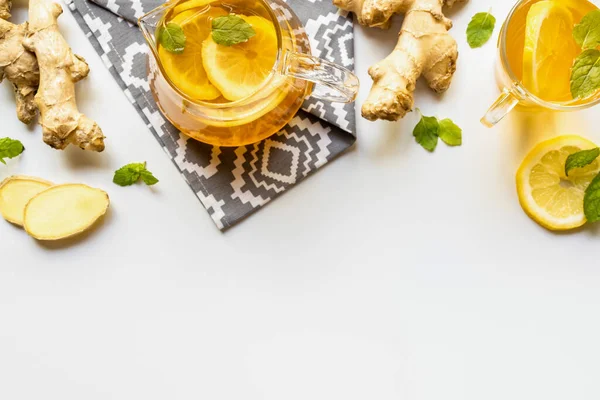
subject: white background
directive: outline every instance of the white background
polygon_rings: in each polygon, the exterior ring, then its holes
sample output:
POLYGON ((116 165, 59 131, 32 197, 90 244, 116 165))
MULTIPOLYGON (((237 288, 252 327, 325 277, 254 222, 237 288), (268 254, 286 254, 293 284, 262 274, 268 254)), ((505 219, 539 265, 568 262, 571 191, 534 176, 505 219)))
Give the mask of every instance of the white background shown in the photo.
MULTIPOLYGON (((109 214, 98 228, 78 240, 52 244, 36 242, 15 226, 0 222, 0 398, 4 400, 209 399, 322 400, 341 399, 414 400, 597 399, 600 395, 600 297, 599 228, 589 227, 568 234, 553 234, 536 225, 520 210, 513 177, 521 159, 537 141, 559 134, 578 133, 600 142, 598 109, 569 115, 515 113, 491 131, 477 122, 498 93, 493 78, 496 33, 485 47, 474 51, 467 46, 464 32, 472 14, 491 8, 501 22, 508 13, 511 0, 475 1, 449 12, 460 49, 459 68, 450 91, 439 97, 419 87, 416 104, 427 114, 451 118, 464 129, 464 146, 452 149, 441 143, 432 155, 416 144, 411 133, 418 118, 412 113, 399 123, 359 123, 358 144, 354 149, 226 233, 220 233, 105 68, 68 11, 60 19, 62 29, 76 52, 86 57, 92 69, 91 77, 77 85, 80 108, 100 123, 107 137, 107 150, 101 154, 85 153, 75 148, 60 152, 43 145, 39 126, 29 130, 16 120, 10 86, 3 85, 0 92, 1 135, 22 139, 27 152, 0 169, 0 179, 13 174, 36 175, 56 182, 79 181, 108 190, 112 201, 109 214), (123 189, 111 183, 113 171, 125 163, 145 160, 161 182, 153 189, 140 185, 123 189)), ((356 28, 357 70, 363 83, 359 103, 366 97, 370 84, 366 69, 393 49, 399 23, 388 32, 356 28)))

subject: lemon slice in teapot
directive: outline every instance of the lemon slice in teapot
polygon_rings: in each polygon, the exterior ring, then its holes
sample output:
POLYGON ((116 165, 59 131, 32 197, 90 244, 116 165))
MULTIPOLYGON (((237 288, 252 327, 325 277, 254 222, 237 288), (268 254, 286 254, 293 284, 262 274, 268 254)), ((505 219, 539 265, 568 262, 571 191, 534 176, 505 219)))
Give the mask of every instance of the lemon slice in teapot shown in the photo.
POLYGON ((228 101, 236 101, 244 98, 256 92, 270 74, 275 63, 278 51, 277 35, 273 23, 266 19, 258 16, 241 16, 241 18, 251 26, 256 34, 245 42, 228 46, 216 43, 211 35, 203 42, 202 51, 202 63, 210 81, 222 94, 228 101))

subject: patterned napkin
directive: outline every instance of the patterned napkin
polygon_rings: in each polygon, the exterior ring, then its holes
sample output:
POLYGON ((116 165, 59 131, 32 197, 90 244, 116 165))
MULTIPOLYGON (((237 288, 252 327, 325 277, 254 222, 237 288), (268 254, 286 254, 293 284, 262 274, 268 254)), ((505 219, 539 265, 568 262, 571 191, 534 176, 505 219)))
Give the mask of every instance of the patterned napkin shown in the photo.
MULTIPOLYGON (((147 45, 137 25, 137 19, 161 4, 162 0, 94 0, 93 4, 85 0, 66 0, 71 11, 98 53, 138 112, 209 213, 218 228, 224 230, 255 211, 350 147, 355 141, 355 118, 353 105, 329 103, 309 98, 296 116, 281 132, 257 144, 234 148, 216 147, 200 143, 183 135, 160 114, 149 89, 146 70, 147 45)), ((330 0, 286 0, 301 19, 310 38, 313 55, 352 69, 354 63, 352 23, 348 16, 340 13, 330 0)))

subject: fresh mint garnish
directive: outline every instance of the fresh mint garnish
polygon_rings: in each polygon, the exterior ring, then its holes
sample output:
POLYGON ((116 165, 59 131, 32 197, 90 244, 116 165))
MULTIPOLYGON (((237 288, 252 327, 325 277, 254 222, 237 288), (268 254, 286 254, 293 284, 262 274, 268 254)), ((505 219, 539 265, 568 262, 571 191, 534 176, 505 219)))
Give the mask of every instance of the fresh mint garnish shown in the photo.
POLYGON ((157 178, 153 176, 151 172, 146 169, 146 162, 142 163, 131 163, 124 166, 117 170, 114 175, 113 180, 114 183, 121 186, 128 186, 132 185, 137 182, 141 179, 145 184, 150 186, 155 184, 159 182, 157 178))
POLYGON ((462 132, 461 128, 456 125, 452 120, 448 119, 444 119, 439 122, 439 126, 438 135, 447 145, 452 146, 460 146, 462 143, 462 132))
POLYGON ((584 195, 584 213, 586 218, 588 222, 596 222, 600 220, 600 174, 598 174, 592 181, 587 188, 584 195))
POLYGON ((24 147, 20 141, 16 140, 7 137, 5 138, 0 138, 0 163, 6 164, 4 158, 8 158, 11 159, 18 156, 24 151, 24 147))
POLYGON ((218 44, 226 46, 230 46, 246 42, 252 37, 256 35, 256 33, 252 27, 252 26, 239 16, 234 14, 231 14, 226 16, 215 18, 212 22, 212 39, 218 44))
MULTIPOLYGON (((413 131, 413 135, 419 144, 428 151, 433 152, 437 145, 439 137, 449 146, 458 146, 462 144, 462 131, 452 120, 448 119, 439 120, 435 117, 428 117, 421 114, 421 118, 419 122, 415 127, 413 131)), ((420 110, 416 110, 420 113, 420 110)))
POLYGON ((186 41, 186 37, 184 33, 182 27, 175 23, 171 22, 160 28, 158 36, 160 44, 168 51, 176 54, 180 54, 184 52, 186 41))
POLYGON ((421 120, 419 122, 415 127, 413 131, 413 135, 418 143, 427 150, 431 152, 435 150, 438 141, 439 123, 436 117, 431 117, 421 116, 421 120))
POLYGON ((490 12, 481 12, 474 15, 467 27, 467 41, 471 48, 477 48, 483 46, 492 36, 496 23, 496 19, 490 12))
POLYGON ((574 99, 579 99, 586 98, 590 96, 600 89, 600 50, 593 49, 589 49, 580 54, 576 59, 571 74, 571 93, 574 99))
POLYGON ((586 166, 592 163, 600 154, 600 148, 595 148, 587 150, 583 150, 569 155, 566 160, 565 167, 565 175, 568 176, 570 171, 575 168, 581 168, 586 166))
POLYGON ((576 42, 583 50, 596 49, 600 44, 600 10, 594 10, 586 15, 579 24, 576 25, 573 30, 573 35, 576 42))
POLYGON ((590 96, 600 89, 600 52, 597 48, 600 44, 600 10, 594 10, 586 15, 573 29, 573 36, 575 40, 581 47, 583 51, 575 60, 571 73, 571 80, 570 85, 572 97, 576 99, 586 98, 590 96))

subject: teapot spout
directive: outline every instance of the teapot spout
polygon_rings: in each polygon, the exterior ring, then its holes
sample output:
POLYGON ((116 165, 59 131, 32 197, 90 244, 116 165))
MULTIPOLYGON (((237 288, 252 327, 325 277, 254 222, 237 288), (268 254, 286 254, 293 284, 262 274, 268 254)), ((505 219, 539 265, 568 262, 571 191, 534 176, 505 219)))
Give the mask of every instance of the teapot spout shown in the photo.
POLYGON ((138 19, 138 25, 141 30, 146 41, 151 50, 151 53, 155 54, 157 50, 157 32, 160 26, 162 20, 165 15, 173 6, 172 2, 168 2, 151 11, 138 19))

